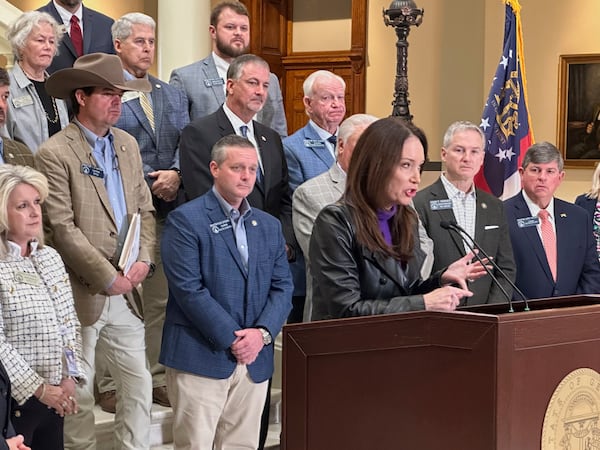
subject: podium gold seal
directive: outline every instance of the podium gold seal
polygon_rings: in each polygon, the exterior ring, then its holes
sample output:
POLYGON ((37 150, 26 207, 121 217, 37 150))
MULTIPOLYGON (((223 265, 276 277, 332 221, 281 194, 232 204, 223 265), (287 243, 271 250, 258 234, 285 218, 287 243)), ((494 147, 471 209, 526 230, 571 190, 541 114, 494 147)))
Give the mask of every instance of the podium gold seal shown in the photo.
POLYGON ((559 384, 553 394, 547 407, 542 430, 542 450, 600 450, 600 374, 591 368, 580 368, 569 373, 559 384))

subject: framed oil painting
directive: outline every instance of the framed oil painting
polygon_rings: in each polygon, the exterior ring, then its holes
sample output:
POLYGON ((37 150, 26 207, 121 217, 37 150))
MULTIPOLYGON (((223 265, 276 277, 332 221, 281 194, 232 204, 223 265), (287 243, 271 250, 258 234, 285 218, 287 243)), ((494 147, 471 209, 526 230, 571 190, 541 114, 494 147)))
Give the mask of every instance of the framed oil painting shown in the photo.
POLYGON ((600 54, 581 54, 577 55, 560 55, 559 60, 558 118, 557 144, 563 155, 566 167, 593 167, 600 159, 600 54))

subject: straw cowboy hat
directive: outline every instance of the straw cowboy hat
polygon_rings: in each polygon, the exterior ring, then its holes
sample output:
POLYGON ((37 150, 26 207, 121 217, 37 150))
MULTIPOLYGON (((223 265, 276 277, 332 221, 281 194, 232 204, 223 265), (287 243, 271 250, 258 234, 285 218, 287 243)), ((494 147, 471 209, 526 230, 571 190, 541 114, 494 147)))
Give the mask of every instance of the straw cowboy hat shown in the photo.
POLYGON ((123 68, 120 58, 116 55, 111 55, 103 53, 94 53, 81 56, 76 60, 72 68, 61 69, 50 76, 45 83, 45 87, 48 94, 54 97, 64 99, 69 98, 72 92, 79 88, 92 87, 106 87, 118 89, 125 91, 133 91, 150 92, 152 89, 151 84, 145 79, 138 79, 126 81, 124 77, 123 68))

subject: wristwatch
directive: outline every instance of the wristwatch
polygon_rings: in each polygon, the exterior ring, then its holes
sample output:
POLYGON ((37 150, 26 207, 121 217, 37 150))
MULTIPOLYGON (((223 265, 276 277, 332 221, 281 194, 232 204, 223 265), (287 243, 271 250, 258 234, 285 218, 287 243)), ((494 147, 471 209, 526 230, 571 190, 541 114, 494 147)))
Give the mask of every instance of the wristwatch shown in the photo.
POLYGON ((263 344, 266 346, 270 345, 272 343, 272 339, 271 335, 267 329, 263 327, 259 327, 257 328, 261 331, 263 340, 263 344))
POLYGON ((149 270, 147 275, 146 278, 151 278, 154 274, 156 267, 156 266, 153 262, 149 261, 143 261, 144 263, 148 265, 149 270))

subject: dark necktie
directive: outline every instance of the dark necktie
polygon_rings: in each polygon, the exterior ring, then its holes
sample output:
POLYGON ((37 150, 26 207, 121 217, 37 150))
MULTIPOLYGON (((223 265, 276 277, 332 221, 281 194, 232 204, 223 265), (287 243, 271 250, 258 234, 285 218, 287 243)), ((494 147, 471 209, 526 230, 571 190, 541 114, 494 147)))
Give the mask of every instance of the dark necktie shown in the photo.
MULTIPOLYGON (((262 170, 260 164, 259 164, 257 169, 256 178, 256 182, 260 184, 262 184, 263 179, 263 175, 262 170)), ((246 138, 248 137, 248 126, 244 125, 240 126, 240 131, 243 137, 246 138)), ((255 150, 258 152, 258 149, 255 150)))
POLYGON ((79 25, 79 19, 74 15, 72 15, 70 21, 70 37, 78 57, 83 55, 83 40, 82 31, 79 25))
POLYGON ((335 148, 337 141, 337 136, 335 135, 331 135, 328 139, 327 137, 327 141, 331 143, 334 147, 335 148))

